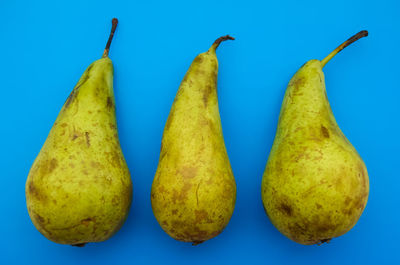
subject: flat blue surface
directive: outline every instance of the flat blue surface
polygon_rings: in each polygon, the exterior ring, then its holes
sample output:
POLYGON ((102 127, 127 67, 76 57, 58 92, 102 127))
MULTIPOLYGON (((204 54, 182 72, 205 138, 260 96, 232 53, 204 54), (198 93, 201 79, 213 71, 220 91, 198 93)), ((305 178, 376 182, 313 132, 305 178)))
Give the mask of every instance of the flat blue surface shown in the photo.
POLYGON ((400 106, 399 63, 400 31, 400 1, 267 1, 139 1, 58 1, 0 1, 1 101, 1 178, 0 207, 1 219, 0 264, 273 264, 394 264, 399 261, 398 253, 400 205, 399 194, 400 106), (28 172, 66 98, 88 65, 101 56, 110 28, 110 19, 115 16, 120 21, 110 53, 115 69, 115 90, 119 131, 123 150, 133 177, 134 195, 130 215, 122 229, 108 241, 79 248, 55 244, 41 235, 30 221, 25 204, 24 186, 28 172), (299 67, 309 59, 321 59, 340 43, 363 28, 369 30, 370 35, 340 53, 325 68, 327 93, 338 124, 363 158, 369 171, 371 191, 368 204, 358 224, 347 234, 321 246, 302 246, 287 239, 272 226, 264 212, 260 197, 261 179, 274 136, 284 91, 289 80, 299 67), (220 65, 218 90, 222 124, 227 148, 237 183, 237 203, 231 222, 221 235, 196 247, 174 240, 164 233, 153 216, 150 201, 150 189, 158 161, 162 132, 176 91, 193 58, 199 53, 207 50, 216 37, 230 33, 236 40, 222 44, 217 53, 220 65))

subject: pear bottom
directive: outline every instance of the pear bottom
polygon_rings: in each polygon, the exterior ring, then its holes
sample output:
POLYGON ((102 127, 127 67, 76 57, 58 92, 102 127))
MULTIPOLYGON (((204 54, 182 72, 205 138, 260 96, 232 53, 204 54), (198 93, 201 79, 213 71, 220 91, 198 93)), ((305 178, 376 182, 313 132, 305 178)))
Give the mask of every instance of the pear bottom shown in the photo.
MULTIPOLYGON (((199 179, 185 180, 181 189, 175 189, 174 187, 166 186, 156 181, 153 185, 152 194, 152 199, 153 211, 157 220, 165 232, 173 238, 180 241, 191 242, 196 245, 219 235, 227 225, 233 213, 235 201, 236 189, 234 181, 228 178, 217 182, 210 178, 203 180, 199 179)), ((188 174, 194 170, 187 169, 188 174)))
POLYGON ((96 191, 98 187, 92 186, 93 190, 71 192, 71 193, 55 189, 51 192, 48 192, 33 182, 27 182, 27 193, 29 193, 28 207, 28 211, 32 221, 38 231, 51 241, 61 244, 67 244, 77 246, 83 246, 87 243, 94 242, 100 242, 108 239, 118 231, 126 219, 131 202, 132 192, 132 188, 130 184, 120 189, 120 193, 114 193, 105 191, 101 194, 96 191))
POLYGON ((295 163, 285 169, 281 167, 283 163, 272 160, 267 169, 262 185, 262 198, 265 210, 271 221, 280 232, 295 242, 306 245, 318 244, 328 242, 333 238, 341 236, 350 230, 357 222, 367 203, 369 187, 366 168, 362 161, 358 159, 357 163, 344 163, 335 167, 331 160, 326 163, 298 167, 295 163), (286 171, 290 174, 283 174, 278 178, 270 178, 270 170, 277 172, 286 171), (301 170, 303 175, 297 175, 301 170), (323 169, 325 164, 327 170, 323 169))

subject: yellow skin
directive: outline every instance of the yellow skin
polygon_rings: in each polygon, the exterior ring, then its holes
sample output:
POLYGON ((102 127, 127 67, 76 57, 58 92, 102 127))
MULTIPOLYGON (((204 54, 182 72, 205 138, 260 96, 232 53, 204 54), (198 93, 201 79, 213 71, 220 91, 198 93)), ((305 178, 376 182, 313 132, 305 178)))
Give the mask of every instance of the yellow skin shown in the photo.
POLYGON ((111 60, 107 57, 93 62, 84 73, 64 105, 29 173, 26 185, 26 197, 29 214, 36 228, 45 236, 52 241, 63 244, 80 245, 89 242, 96 242, 105 240, 112 236, 122 225, 127 216, 131 201, 132 189, 130 174, 120 147, 116 123, 113 89, 113 68, 111 60))
POLYGON ((233 213, 236 196, 236 186, 223 138, 217 99, 217 85, 218 63, 215 51, 217 45, 213 44, 209 51, 201 54, 196 57, 181 84, 176 96, 166 124, 162 140, 161 153, 157 171, 153 183, 151 193, 151 199, 154 215, 165 232, 175 239, 196 244, 217 236, 226 227, 233 213))
POLYGON ((282 234, 299 243, 307 245, 329 241, 332 238, 337 237, 347 232, 356 224, 366 205, 369 192, 369 182, 366 168, 358 153, 342 133, 335 120, 326 95, 324 75, 322 71, 323 64, 318 60, 310 60, 293 77, 289 84, 283 101, 276 135, 264 174, 262 182, 262 198, 265 209, 271 221, 282 234))

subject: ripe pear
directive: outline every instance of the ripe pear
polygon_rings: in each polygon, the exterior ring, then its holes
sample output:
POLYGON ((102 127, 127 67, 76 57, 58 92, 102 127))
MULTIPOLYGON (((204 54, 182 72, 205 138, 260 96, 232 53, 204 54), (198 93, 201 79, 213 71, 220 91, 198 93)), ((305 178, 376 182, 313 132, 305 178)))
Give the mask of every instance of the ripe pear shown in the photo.
POLYGON ((336 122, 326 95, 324 76, 322 69, 330 59, 348 45, 360 38, 368 35, 368 31, 361 31, 338 47, 322 61, 316 60, 310 60, 300 68, 290 81, 283 100, 275 139, 271 150, 262 181, 262 199, 267 215, 279 231, 292 240, 301 244, 307 245, 324 243, 347 232, 356 224, 366 205, 369 192, 369 182, 367 170, 363 161, 355 149, 343 134, 336 122))
POLYGON ((208 51, 197 56, 192 63, 179 88, 173 104, 164 130, 158 167, 152 186, 151 199, 154 215, 164 231, 176 240, 191 242, 195 245, 203 242, 220 234, 228 223, 233 213, 236 197, 236 185, 225 146, 218 107, 217 90, 218 63, 216 55, 216 49, 222 41, 234 39, 228 35, 216 40, 208 51))
POLYGON ((108 54, 112 38, 118 22, 117 19, 113 19, 111 33, 102 58, 92 63, 83 74, 62 108, 39 154, 33 163, 26 182, 26 197, 28 212, 36 228, 47 238, 57 243, 82 246, 86 243, 103 241, 109 238, 119 230, 127 216, 131 202, 132 192, 132 186, 129 171, 120 147, 116 123, 114 94, 113 89, 113 66, 108 54))

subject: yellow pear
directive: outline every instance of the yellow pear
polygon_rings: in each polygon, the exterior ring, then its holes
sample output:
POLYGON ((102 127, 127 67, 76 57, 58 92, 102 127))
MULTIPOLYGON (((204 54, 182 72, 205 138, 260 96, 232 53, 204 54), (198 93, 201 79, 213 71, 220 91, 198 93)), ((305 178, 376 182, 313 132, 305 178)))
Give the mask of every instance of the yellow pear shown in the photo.
POLYGON ((363 161, 355 149, 341 131, 336 122, 326 95, 324 75, 322 69, 330 59, 348 45, 360 38, 368 35, 368 31, 361 31, 338 47, 322 61, 316 60, 311 60, 301 67, 292 78, 286 91, 282 105, 276 135, 262 180, 262 199, 267 215, 279 231, 289 238, 299 243, 307 245, 326 242, 347 232, 356 224, 366 205, 369 192, 369 181, 367 171, 363 161))
POLYGON ((225 36, 216 40, 208 51, 197 56, 192 63, 182 82, 175 98, 164 131, 158 168, 153 183, 151 193, 151 199, 154 215, 164 231, 177 240, 198 244, 216 236, 226 227, 233 213, 236 196, 236 185, 224 143, 218 106, 217 89, 218 62, 216 55, 216 49, 221 42, 233 38, 229 36, 225 36))
POLYGON ((130 174, 120 147, 117 129, 115 111, 115 103, 113 89, 113 66, 108 54, 112 38, 118 22, 117 19, 113 19, 111 33, 102 58, 92 63, 84 73, 63 106, 39 154, 32 165, 26 184, 26 198, 29 214, 36 228, 47 238, 58 243, 82 246, 86 243, 103 241, 111 237, 122 225, 127 216, 131 202, 132 190, 130 174))

